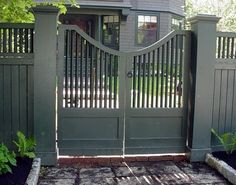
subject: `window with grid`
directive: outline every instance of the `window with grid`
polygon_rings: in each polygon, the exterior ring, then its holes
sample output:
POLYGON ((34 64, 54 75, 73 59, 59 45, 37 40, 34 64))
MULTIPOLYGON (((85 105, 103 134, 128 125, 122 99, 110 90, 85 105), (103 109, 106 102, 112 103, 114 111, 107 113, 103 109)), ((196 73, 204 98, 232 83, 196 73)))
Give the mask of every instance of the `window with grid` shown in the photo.
POLYGON ((120 23, 119 16, 103 16, 103 38, 102 40, 104 45, 114 49, 119 50, 119 41, 120 23))
POLYGON ((152 44, 157 41, 158 18, 157 16, 143 15, 138 15, 138 20, 137 37, 136 39, 137 45, 145 46, 149 46, 148 45, 152 44))

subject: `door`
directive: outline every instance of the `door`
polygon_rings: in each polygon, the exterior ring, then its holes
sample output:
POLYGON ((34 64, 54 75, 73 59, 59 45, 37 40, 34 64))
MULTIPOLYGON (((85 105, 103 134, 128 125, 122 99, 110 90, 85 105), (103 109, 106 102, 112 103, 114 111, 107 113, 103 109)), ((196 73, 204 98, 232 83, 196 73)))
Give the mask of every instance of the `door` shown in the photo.
POLYGON ((187 97, 187 86, 188 62, 184 60, 185 52, 185 40, 186 32, 182 31, 175 31, 151 46, 139 51, 129 53, 129 59, 130 63, 127 63, 127 71, 126 98, 127 96, 125 119, 126 119, 125 130, 125 154, 148 154, 171 153, 184 153, 186 148, 186 113, 187 107, 186 103, 187 97))
POLYGON ((76 26, 68 25, 61 25, 59 28, 59 42, 58 89, 58 146, 60 155, 102 155, 111 154, 119 155, 123 154, 124 113, 124 95, 121 86, 124 86, 124 68, 123 57, 120 52, 109 49, 94 40, 76 26))

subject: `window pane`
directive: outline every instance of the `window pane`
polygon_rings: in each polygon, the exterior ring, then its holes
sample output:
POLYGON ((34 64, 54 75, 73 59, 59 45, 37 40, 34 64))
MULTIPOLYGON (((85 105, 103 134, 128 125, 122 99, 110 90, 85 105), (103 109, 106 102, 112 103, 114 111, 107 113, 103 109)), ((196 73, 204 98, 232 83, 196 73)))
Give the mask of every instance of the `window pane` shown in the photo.
POLYGON ((119 22, 119 17, 118 16, 114 16, 114 22, 119 22))
POLYGON ((144 16, 139 15, 138 18, 138 22, 144 22, 144 16))
POLYGON ((103 35, 102 40, 104 45, 111 48, 119 50, 119 32, 120 31, 119 24, 120 26, 119 20, 119 16, 103 16, 103 35))
POLYGON ((138 18, 137 36, 137 44, 142 45, 148 46, 148 45, 152 44, 157 41, 157 16, 145 16, 139 15, 138 18))
POLYGON ((108 21, 108 16, 104 16, 104 23, 107 23, 108 21))
POLYGON ((145 24, 141 22, 142 23, 138 23, 138 29, 144 29, 144 26, 145 24))
POLYGON ((137 40, 138 44, 149 45, 154 43, 155 41, 156 43, 157 38, 157 34, 156 30, 138 30, 138 32, 137 36, 138 36, 137 40))
POLYGON ((145 16, 145 22, 151 22, 151 17, 149 16, 145 16))
POLYGON ((153 23, 157 23, 157 17, 155 16, 151 16, 151 22, 153 23))

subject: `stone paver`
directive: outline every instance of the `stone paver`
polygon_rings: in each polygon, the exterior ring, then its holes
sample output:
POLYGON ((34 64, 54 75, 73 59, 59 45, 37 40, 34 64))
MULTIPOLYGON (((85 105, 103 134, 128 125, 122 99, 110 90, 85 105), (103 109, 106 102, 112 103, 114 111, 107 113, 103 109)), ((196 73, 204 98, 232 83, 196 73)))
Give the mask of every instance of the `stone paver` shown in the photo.
POLYGON ((162 161, 160 162, 145 162, 123 163, 118 164, 109 166, 95 167, 79 167, 81 166, 73 167, 58 168, 52 167, 42 168, 40 177, 39 181, 39 185, 177 185, 175 184, 184 185, 230 185, 220 174, 203 163, 174 162, 170 161, 162 161))

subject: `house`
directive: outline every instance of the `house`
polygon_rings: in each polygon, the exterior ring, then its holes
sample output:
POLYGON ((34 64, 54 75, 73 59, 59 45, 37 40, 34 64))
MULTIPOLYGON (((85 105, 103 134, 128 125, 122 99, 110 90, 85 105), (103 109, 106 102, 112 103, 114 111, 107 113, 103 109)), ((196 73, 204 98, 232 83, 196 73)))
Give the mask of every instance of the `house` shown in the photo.
POLYGON ((184 19, 184 0, 79 0, 80 9, 73 7, 68 7, 68 11, 67 14, 61 15, 59 19, 63 24, 73 24, 77 25, 88 34, 95 39, 99 41, 106 46, 117 50, 126 51, 130 51, 139 49, 150 45, 166 35, 172 30, 181 28, 183 17, 184 19))

